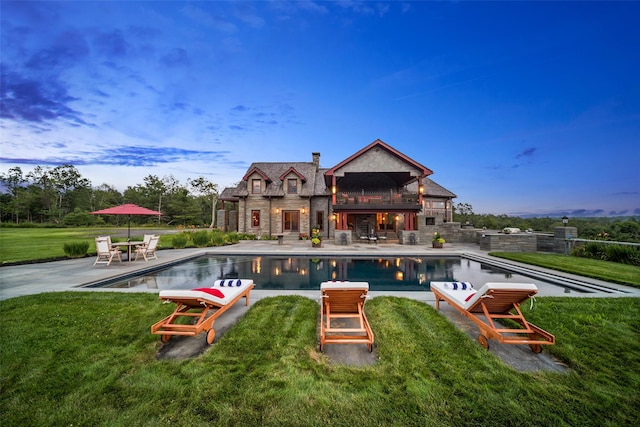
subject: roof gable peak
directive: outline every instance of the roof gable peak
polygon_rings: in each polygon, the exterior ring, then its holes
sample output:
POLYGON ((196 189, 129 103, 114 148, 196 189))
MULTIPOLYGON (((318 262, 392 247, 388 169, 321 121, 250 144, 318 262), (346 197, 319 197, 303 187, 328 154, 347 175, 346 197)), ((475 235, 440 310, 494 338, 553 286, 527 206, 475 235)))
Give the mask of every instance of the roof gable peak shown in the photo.
POLYGON ((285 177, 291 173, 295 174, 298 178, 300 178, 302 182, 306 182, 306 177, 299 172, 293 167, 291 167, 283 173, 279 178, 282 181, 284 181, 285 177))

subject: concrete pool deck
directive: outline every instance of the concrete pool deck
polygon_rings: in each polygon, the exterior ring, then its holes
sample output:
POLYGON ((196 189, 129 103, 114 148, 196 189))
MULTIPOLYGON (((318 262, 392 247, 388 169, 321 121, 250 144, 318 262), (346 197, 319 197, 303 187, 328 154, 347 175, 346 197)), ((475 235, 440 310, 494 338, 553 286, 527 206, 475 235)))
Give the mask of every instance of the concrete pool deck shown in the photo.
MULTIPOLYGON (((141 292, 158 293, 158 289, 120 288, 87 288, 83 286, 121 276, 157 268, 201 255, 292 255, 335 256, 353 255, 362 256, 472 256, 476 259, 488 258, 487 252, 480 250, 477 245, 447 243, 443 249, 434 249, 425 245, 403 245, 390 243, 339 245, 323 242, 323 248, 312 248, 308 241, 285 242, 279 246, 277 241, 243 241, 235 245, 211 248, 167 250, 158 251, 158 260, 115 262, 108 266, 101 264, 93 266, 95 257, 0 267, 0 300, 46 292, 74 291, 91 292, 141 292)), ((517 370, 552 370, 563 371, 563 367, 545 353, 535 354, 529 350, 528 346, 504 345, 491 341, 490 351, 517 370)), ((586 294, 577 292, 568 293, 561 287, 551 287, 539 290, 539 296, 617 297, 624 296, 640 297, 640 289, 610 283, 569 274, 560 273, 536 267, 525 266, 543 274, 550 274, 571 281, 577 281, 601 288, 619 289, 620 293, 595 292, 586 294)), ((376 355, 354 345, 327 345, 325 353, 334 361, 351 365, 365 365, 374 362, 376 355)), ((476 326, 444 302, 441 306, 441 313, 475 339, 479 333, 476 326)), ((314 299, 319 298, 319 291, 309 291, 253 290, 251 294, 251 305, 260 299, 280 295, 302 295, 314 299)), ((248 309, 242 304, 237 304, 216 322, 217 339, 248 309)), ((178 348, 178 357, 185 355, 185 351, 195 353, 205 351, 199 336, 190 340, 178 341, 167 347, 166 352, 172 358, 170 350, 178 348)), ((435 299, 432 292, 415 292, 369 292, 370 297, 387 295, 411 298, 435 306, 435 299)), ((501 262, 521 268, 523 264, 501 260, 501 262)))

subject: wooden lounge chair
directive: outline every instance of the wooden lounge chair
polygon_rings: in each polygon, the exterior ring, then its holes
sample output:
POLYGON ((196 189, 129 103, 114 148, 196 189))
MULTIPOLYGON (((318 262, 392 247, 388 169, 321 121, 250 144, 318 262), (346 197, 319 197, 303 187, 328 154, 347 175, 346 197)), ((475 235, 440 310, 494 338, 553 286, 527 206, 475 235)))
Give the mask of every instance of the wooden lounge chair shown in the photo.
POLYGON ((149 243, 136 246, 135 253, 136 253, 135 260, 137 261, 138 258, 141 254, 146 262, 150 259, 157 259, 156 251, 159 240, 159 236, 153 236, 149 238, 149 243))
POLYGON ((120 250, 111 246, 110 239, 105 237, 99 237, 95 239, 96 243, 97 257, 93 265, 99 264, 103 264, 110 265, 114 258, 117 258, 119 262, 122 262, 121 254, 120 250))
POLYGON ((367 282, 352 282, 345 281, 341 282, 321 282, 320 343, 320 351, 324 350, 324 344, 366 344, 370 353, 373 349, 374 336, 364 311, 364 306, 369 286, 367 282))
POLYGON ((253 280, 247 279, 229 279, 225 280, 217 280, 211 288, 199 288, 191 290, 165 290, 160 292, 159 298, 165 302, 172 302, 177 304, 173 313, 151 326, 151 332, 160 336, 162 342, 168 342, 173 335, 188 336, 196 336, 206 330, 206 340, 208 344, 213 344, 215 337, 215 332, 213 325, 216 319, 243 297, 245 297, 247 307, 249 303, 249 295, 254 286, 253 280))
POLYGON ((430 282, 431 290, 436 298, 436 307, 439 311, 439 301, 443 300, 477 325, 480 330, 479 342, 485 349, 489 348, 488 340, 493 339, 505 344, 528 344, 533 352, 538 353, 542 351, 542 345, 555 344, 555 336, 526 321, 520 309, 520 304, 537 294, 537 288, 534 284, 518 283, 487 283, 477 291, 467 282, 430 282), (521 328, 504 326, 495 320, 506 319, 516 322, 521 328))

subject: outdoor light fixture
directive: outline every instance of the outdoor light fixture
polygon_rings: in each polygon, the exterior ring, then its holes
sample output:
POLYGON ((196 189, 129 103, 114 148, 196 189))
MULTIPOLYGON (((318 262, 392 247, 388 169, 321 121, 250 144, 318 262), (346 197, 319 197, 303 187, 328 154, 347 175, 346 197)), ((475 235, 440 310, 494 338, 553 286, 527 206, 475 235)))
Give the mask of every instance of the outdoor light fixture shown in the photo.
POLYGON ((563 216, 561 219, 564 226, 567 226, 569 218, 567 216, 563 216))
POLYGON ((302 210, 302 214, 305 214, 306 211, 305 208, 302 208, 301 212, 302 210))
POLYGON ((420 184, 418 188, 419 193, 422 194, 424 193, 424 185, 420 184))
POLYGON ((332 194, 336 194, 337 190, 336 186, 334 186, 336 185, 332 186, 331 190, 332 192, 332 194))
POLYGON ((279 208, 276 208, 275 212, 276 210, 276 214, 279 214, 280 211, 279 208))

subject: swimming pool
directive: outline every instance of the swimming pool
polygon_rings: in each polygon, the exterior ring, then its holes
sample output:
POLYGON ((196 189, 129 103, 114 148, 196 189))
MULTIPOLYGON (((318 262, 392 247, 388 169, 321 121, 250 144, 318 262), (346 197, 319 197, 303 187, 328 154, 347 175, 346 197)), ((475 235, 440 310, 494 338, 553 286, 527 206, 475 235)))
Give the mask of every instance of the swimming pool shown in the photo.
POLYGON ((257 290, 319 290, 320 282, 334 280, 368 281, 371 291, 429 291, 430 281, 468 281, 477 285, 489 282, 516 282, 533 283, 539 286, 559 286, 538 279, 514 273, 504 269, 483 264, 477 261, 458 257, 358 257, 354 256, 328 257, 282 256, 219 256, 207 255, 138 276, 94 284, 89 287, 156 289, 160 290, 177 289, 188 289, 211 286, 216 279, 246 278, 253 279, 257 290))

